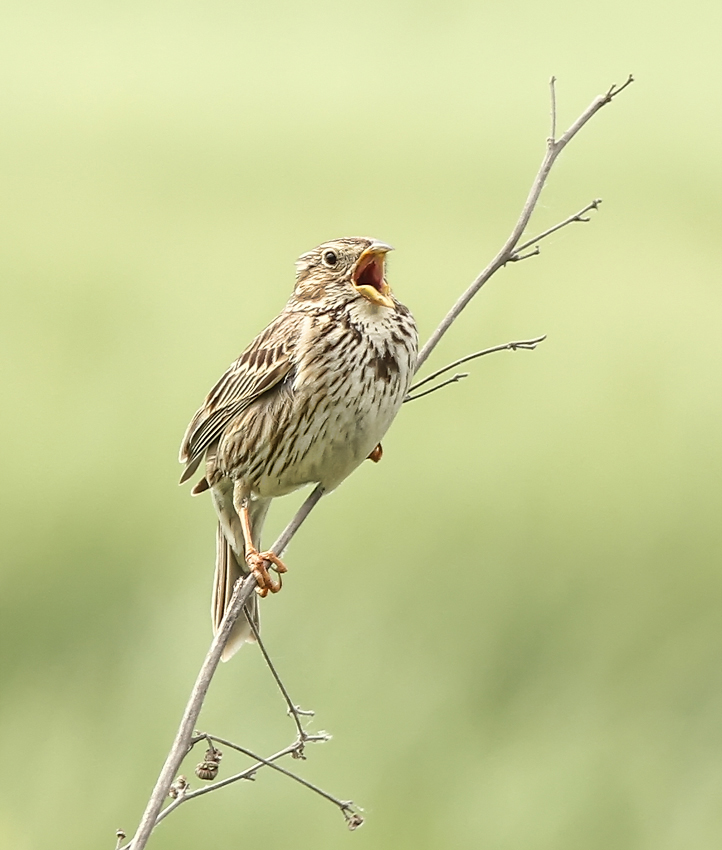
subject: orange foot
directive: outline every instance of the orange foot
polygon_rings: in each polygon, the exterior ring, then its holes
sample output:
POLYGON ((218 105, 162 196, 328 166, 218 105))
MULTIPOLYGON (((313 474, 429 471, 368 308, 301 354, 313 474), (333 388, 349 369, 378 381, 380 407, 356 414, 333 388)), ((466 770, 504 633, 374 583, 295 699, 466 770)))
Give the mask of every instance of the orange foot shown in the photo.
POLYGON ((255 549, 252 549, 246 553, 245 560, 257 582, 257 586, 256 590, 261 597, 265 597, 269 591, 276 594, 282 587, 281 574, 287 572, 287 568, 280 558, 271 551, 260 553, 255 549), (269 561, 273 564, 278 575, 278 580, 273 579, 266 568, 265 561, 269 561))
POLYGON ((375 463, 377 463, 381 460, 383 453, 382 445, 379 443, 367 457, 367 458, 375 463))

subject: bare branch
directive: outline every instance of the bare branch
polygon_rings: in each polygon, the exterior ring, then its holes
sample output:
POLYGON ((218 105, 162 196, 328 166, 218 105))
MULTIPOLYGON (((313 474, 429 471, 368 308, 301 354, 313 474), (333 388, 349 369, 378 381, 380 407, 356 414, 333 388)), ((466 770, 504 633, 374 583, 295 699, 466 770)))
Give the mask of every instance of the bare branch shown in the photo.
MULTIPOLYGON (((355 814, 353 801, 343 801, 289 770, 274 763, 280 756, 273 756, 269 759, 265 759, 251 751, 232 742, 213 735, 207 735, 206 738, 236 750, 253 759, 258 763, 253 767, 254 771, 263 766, 269 767, 283 774, 318 794, 331 802, 340 809, 347 821, 355 814)), ((212 791, 242 779, 247 779, 249 771, 247 770, 212 785, 195 790, 184 795, 184 801, 212 791)), ((309 736, 307 740, 328 740, 328 736, 309 736)), ((284 754, 294 755, 295 750, 289 747, 284 754)), ((303 742, 296 742, 295 747, 301 746, 303 742)))
POLYGON ((419 353, 416 367, 417 371, 422 366, 441 339, 471 300, 495 272, 510 260, 535 208, 550 171, 560 153, 581 129, 598 111, 634 81, 631 75, 621 87, 613 86, 603 95, 598 96, 582 114, 558 140, 548 139, 547 150, 518 220, 506 242, 496 256, 477 277, 462 295, 430 337, 419 353))
POLYGON ((266 663, 283 696, 288 708, 288 714, 293 718, 297 731, 299 746, 297 750, 293 753, 294 758, 304 758, 303 749, 303 744, 312 737, 303 729, 301 722, 301 716, 309 717, 314 715, 314 711, 304 710, 294 704, 269 655, 260 636, 260 634, 251 616, 247 616, 248 622, 252 630, 257 643, 266 663))
POLYGON ((274 552, 276 555, 281 556, 297 531, 323 495, 325 491, 321 484, 318 484, 307 498, 284 530, 273 545, 270 551, 274 552))
POLYGON ((550 79, 550 89, 551 111, 551 129, 550 138, 553 142, 556 138, 556 125, 557 121, 556 102, 556 77, 552 76, 550 79))
POLYGON ((410 402, 428 395, 442 388, 454 383, 457 383, 461 380, 469 376, 469 373, 458 373, 453 376, 430 388, 416 395, 407 395, 404 399, 402 403, 410 402))
POLYGON ((256 578, 252 573, 244 580, 237 583, 227 610, 218 632, 214 637, 193 688, 173 744, 154 788, 137 832, 130 845, 135 850, 142 850, 146 845, 149 836, 158 820, 158 816, 182 761, 190 748, 191 737, 211 680, 218 665, 224 647, 237 616, 256 586, 256 578))
MULTIPOLYGON (((356 808, 353 802, 340 799, 294 773, 274 763, 287 755, 294 757, 304 743, 299 740, 269 757, 264 758, 247 749, 221 737, 199 732, 194 739, 194 743, 204 740, 221 744, 231 748, 253 759, 255 763, 241 772, 209 785, 191 791, 185 781, 182 785, 182 790, 175 798, 158 816, 156 824, 163 820, 183 803, 243 780, 253 780, 257 771, 264 767, 270 767, 308 788, 337 806, 343 815, 350 830, 357 829, 363 822, 363 818, 356 808)), ((328 741, 328 736, 324 734, 306 736, 306 742, 328 741)), ((133 842, 116 850, 131 850, 133 842)))
MULTIPOLYGON (((409 395, 422 386, 454 368, 462 364, 489 354, 507 350, 533 350, 542 342, 546 339, 546 334, 533 339, 521 341, 515 341, 488 348, 460 358, 432 373, 412 386, 409 391, 409 395)), ((413 397, 416 398, 421 397, 418 395, 413 397)), ((406 400, 412 400, 407 396, 406 400)))
MULTIPOLYGON (((177 807, 180 803, 212 792, 241 780, 253 780, 257 772, 264 767, 271 766, 280 759, 294 753, 299 745, 297 741, 265 759, 254 756, 256 763, 238 773, 208 785, 186 792, 180 802, 175 801, 165 808, 158 818, 158 822, 164 819, 171 810, 177 807)), ((216 741, 237 750, 243 751, 236 745, 219 738, 212 738, 216 741)))
MULTIPOLYGON (((574 222, 581 222, 586 223, 590 221, 590 217, 585 217, 584 214, 590 211, 598 210, 599 206, 603 201, 600 199, 596 199, 563 221, 544 231, 540 234, 517 247, 510 259, 511 263, 524 259, 531 255, 519 256, 520 253, 535 243, 539 242, 553 233, 574 222)), ((538 244, 537 249, 533 255, 539 254, 538 244)))
MULTIPOLYGON (((164 801, 182 761, 190 747, 191 737, 211 680, 217 667, 233 626, 247 600, 256 587, 255 575, 250 574, 236 584, 226 612, 204 661, 193 688, 173 744, 152 793, 140 824, 130 846, 135 850, 143 850, 156 823, 164 801)), ((323 488, 319 484, 312 492, 270 550, 280 556, 296 532, 323 494, 323 488)))
MULTIPOLYGON (((165 808, 158 815, 154 823, 154 827, 163 820, 184 802, 242 779, 252 780, 258 770, 283 757, 292 754, 299 742, 295 743, 283 749, 266 759, 259 761, 242 772, 228 778, 192 791, 188 790, 187 783, 183 783, 183 788, 165 808)), ((135 846, 135 839, 116 850, 132 850, 135 846)), ((206 739, 206 735, 199 735, 197 740, 206 739)))

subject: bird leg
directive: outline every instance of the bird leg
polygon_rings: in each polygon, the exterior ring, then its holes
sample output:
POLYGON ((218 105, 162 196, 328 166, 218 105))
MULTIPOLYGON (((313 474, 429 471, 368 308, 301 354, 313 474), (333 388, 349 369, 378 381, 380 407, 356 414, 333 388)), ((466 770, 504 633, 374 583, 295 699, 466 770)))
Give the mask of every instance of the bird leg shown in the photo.
POLYGON ((245 544, 245 560, 252 573, 255 577, 258 585, 257 590, 261 597, 265 597, 268 592, 277 593, 282 586, 281 574, 287 572, 286 566, 276 554, 270 551, 260 553, 253 544, 253 539, 248 510, 248 499, 243 499, 239 513, 245 544), (265 564, 269 560, 274 566, 279 577, 277 581, 271 577, 265 564))

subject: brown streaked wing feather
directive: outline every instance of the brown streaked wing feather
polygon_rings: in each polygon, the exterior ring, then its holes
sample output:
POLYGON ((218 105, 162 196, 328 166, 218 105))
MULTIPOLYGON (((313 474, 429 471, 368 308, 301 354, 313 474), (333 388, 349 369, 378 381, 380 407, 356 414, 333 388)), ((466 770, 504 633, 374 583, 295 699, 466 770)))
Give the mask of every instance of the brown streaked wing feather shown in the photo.
POLYGON ((188 464, 180 483, 188 479, 196 469, 206 449, 221 436, 227 424, 260 396, 279 384, 289 373, 293 366, 294 335, 289 333, 287 318, 283 313, 259 334, 243 353, 229 368, 208 395, 203 406, 199 409, 188 427, 181 446, 180 461, 188 464))

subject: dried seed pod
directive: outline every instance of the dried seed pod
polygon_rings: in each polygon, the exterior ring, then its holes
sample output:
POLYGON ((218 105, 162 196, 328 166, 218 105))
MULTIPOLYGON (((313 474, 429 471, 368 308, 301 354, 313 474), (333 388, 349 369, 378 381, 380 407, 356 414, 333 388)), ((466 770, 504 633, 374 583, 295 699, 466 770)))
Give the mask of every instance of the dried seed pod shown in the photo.
POLYGON ((195 773, 199 779, 208 781, 213 780, 217 777, 219 767, 217 762, 209 761, 203 761, 196 766, 195 773))
POLYGON ((213 780, 218 776, 219 764, 222 757, 222 752, 214 747, 210 747, 206 752, 203 761, 196 766, 195 773, 200 779, 208 781, 213 780))
POLYGON ((171 785, 169 789, 169 796, 174 799, 176 799, 184 795, 189 786, 188 780, 184 775, 180 775, 171 785))

